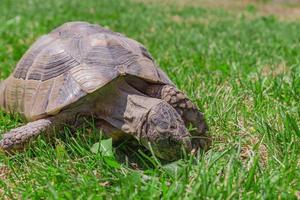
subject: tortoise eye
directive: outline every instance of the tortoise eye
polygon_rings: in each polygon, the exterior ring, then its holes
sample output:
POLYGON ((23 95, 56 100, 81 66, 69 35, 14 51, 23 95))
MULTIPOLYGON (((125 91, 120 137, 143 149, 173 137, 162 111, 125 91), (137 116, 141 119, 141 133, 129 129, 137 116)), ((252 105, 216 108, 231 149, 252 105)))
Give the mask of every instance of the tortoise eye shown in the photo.
POLYGON ((160 121, 158 125, 158 127, 164 130, 168 129, 169 126, 167 122, 161 121, 160 121))
POLYGON ((169 126, 167 122, 163 121, 159 121, 159 122, 155 124, 157 129, 161 130, 165 130, 168 129, 169 126))

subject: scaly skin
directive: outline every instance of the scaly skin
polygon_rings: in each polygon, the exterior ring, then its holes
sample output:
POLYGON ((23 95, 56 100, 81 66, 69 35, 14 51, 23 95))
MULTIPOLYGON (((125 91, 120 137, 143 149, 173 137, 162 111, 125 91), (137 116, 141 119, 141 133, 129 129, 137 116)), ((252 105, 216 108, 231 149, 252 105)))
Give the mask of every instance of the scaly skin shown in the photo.
POLYGON ((87 97, 78 101, 65 110, 51 118, 41 119, 27 124, 21 127, 14 129, 3 135, 3 139, 0 142, 0 149, 9 152, 14 152, 18 150, 23 150, 31 140, 44 133, 48 135, 52 132, 54 128, 58 131, 66 124, 77 127, 86 122, 83 118, 88 117, 96 116, 96 119, 101 119, 105 121, 102 125, 96 124, 97 127, 101 126, 106 133, 115 140, 122 139, 124 136, 129 135, 137 139, 140 143, 153 152, 157 156, 166 160, 172 161, 180 158, 183 148, 188 154, 192 149, 191 136, 186 127, 182 118, 174 108, 168 103, 161 99, 148 97, 140 93, 121 79, 106 88, 104 92, 106 98, 101 94, 87 97))
POLYGON ((186 126, 187 128, 190 124, 196 128, 195 130, 191 131, 193 138, 192 142, 193 144, 193 148, 206 150, 210 147, 211 143, 211 139, 207 132, 207 126, 203 114, 199 110, 195 104, 191 102, 187 96, 183 92, 179 90, 175 87, 171 85, 151 85, 146 89, 146 94, 152 97, 159 98, 166 101, 173 107, 174 107, 184 120, 186 126))
MULTIPOLYGON (((162 101, 162 102, 152 107, 141 120, 140 125, 136 133, 131 133, 133 137, 137 134, 137 139, 146 147, 154 152, 157 156, 166 160, 172 161, 177 159, 181 156, 183 147, 188 152, 192 151, 191 137, 181 117, 172 106, 167 103, 162 101)), ((14 129, 2 135, 2 140, 0 140, 0 149, 8 153, 13 153, 25 149, 30 142, 43 133, 49 134, 55 126, 55 119, 51 118, 43 119, 35 121, 14 129)), ((106 132, 108 136, 113 137, 117 142, 118 136, 123 137, 121 133, 120 135, 112 132, 119 130, 102 121, 98 121, 102 124, 95 124, 99 127, 103 128, 108 127, 102 130, 106 132)), ((67 124, 75 124, 73 120, 67 124)), ((78 123, 83 123, 83 121, 78 123)))
POLYGON ((24 149, 26 145, 27 144, 32 140, 41 134, 47 131, 51 126, 53 122, 54 121, 50 118, 46 119, 42 119, 32 122, 29 123, 23 126, 13 129, 6 133, 2 135, 2 139, 0 142, 0 149, 4 150, 6 152, 12 152, 24 149))
POLYGON ((149 149, 153 148, 152 149, 157 156, 166 160, 172 161, 180 158, 183 148, 188 154, 192 149, 191 136, 186 128, 184 123, 181 117, 174 108, 165 102, 162 102, 151 108, 143 122, 139 132, 139 140, 143 145, 149 149))

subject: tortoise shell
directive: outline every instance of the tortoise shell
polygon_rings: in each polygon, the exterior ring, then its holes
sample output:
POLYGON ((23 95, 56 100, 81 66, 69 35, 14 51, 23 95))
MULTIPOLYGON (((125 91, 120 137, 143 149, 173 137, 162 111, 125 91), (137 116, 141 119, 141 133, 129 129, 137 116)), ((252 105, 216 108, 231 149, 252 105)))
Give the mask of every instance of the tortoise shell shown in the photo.
POLYGON ((43 118, 50 115, 54 115, 58 113, 65 107, 77 101, 81 98, 100 89, 113 80, 121 76, 131 75, 154 83, 173 84, 164 72, 158 68, 151 56, 143 45, 132 39, 128 38, 121 34, 113 32, 98 25, 95 25, 84 22, 69 22, 57 28, 48 34, 43 36, 34 43, 21 59, 17 65, 15 70, 9 78, 5 80, 0 89, 0 103, 6 111, 17 112, 23 115, 27 120, 31 121, 43 118))

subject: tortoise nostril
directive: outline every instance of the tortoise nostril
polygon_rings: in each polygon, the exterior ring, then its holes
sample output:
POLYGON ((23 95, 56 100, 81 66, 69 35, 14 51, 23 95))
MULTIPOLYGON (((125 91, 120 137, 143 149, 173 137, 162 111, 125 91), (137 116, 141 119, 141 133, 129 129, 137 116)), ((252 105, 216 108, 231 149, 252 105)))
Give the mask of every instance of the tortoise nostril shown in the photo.
POLYGON ((172 129, 177 129, 177 125, 175 124, 173 124, 169 127, 172 129))

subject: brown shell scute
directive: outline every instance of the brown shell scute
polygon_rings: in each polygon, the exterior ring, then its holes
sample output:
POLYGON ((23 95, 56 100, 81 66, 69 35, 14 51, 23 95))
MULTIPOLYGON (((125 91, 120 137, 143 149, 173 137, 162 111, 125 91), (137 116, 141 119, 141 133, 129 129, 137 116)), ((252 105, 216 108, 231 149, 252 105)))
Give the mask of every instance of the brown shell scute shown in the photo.
POLYGON ((71 69, 81 64, 73 58, 73 57, 63 50, 61 51, 56 51, 53 49, 50 50, 45 52, 39 59, 35 66, 33 66, 27 78, 27 80, 38 80, 45 81, 58 76, 67 72, 71 69))
POLYGON ((88 94, 100 89, 103 86, 119 76, 132 75, 152 82, 170 84, 172 83, 164 72, 158 68, 148 51, 139 43, 118 33, 113 32, 100 26, 91 24, 84 22, 69 22, 57 28, 48 34, 42 37, 36 42, 32 46, 24 55, 18 64, 12 76, 6 80, 6 88, 3 94, 6 98, 0 99, 2 105, 5 100, 4 110, 12 110, 24 114, 28 120, 34 120, 42 118, 48 115, 54 115, 66 106, 67 106, 88 94))
POLYGON ((54 41, 54 38, 49 37, 47 36, 43 36, 37 41, 33 44, 31 48, 27 51, 19 62, 15 70, 13 75, 15 78, 26 79, 29 68, 31 67, 36 58, 43 49, 52 42, 54 41))
POLYGON ((92 24, 85 22, 68 22, 58 27, 49 33, 50 35, 57 36, 57 37, 65 39, 66 38, 70 38, 76 36, 86 36, 98 33, 103 33, 115 35, 121 35, 121 34, 113 32, 110 30, 103 27, 99 25, 92 24))
POLYGON ((4 99, 5 101, 5 86, 4 81, 0 81, 0 94, 4 94, 2 95, 0 95, 0 108, 4 109, 4 107, 6 107, 5 103, 4 99))

